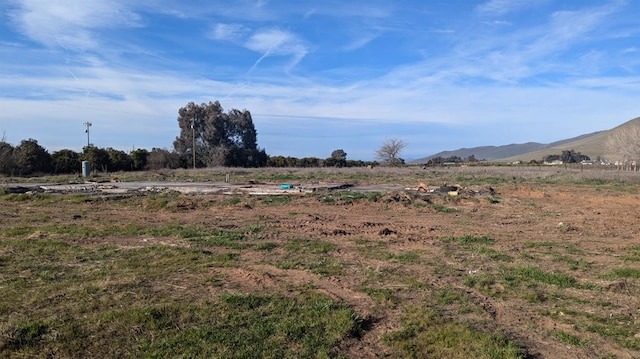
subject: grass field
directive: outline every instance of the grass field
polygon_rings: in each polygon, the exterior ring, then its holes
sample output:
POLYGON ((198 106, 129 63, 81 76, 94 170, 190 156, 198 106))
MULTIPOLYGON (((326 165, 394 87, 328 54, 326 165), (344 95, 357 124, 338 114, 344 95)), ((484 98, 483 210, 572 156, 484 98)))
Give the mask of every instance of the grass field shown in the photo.
MULTIPOLYGON (((84 358, 89 357, 315 358, 395 357, 422 358, 621 358, 640 357, 640 225, 636 224, 640 184, 639 174, 597 169, 529 167, 458 167, 438 169, 400 169, 210 170, 116 175, 122 180, 171 179, 218 180, 231 171, 233 180, 278 183, 326 181, 360 184, 396 183, 415 188, 418 183, 452 184, 468 190, 454 196, 443 194, 325 191, 302 195, 268 196, 185 195, 176 193, 136 193, 115 198, 70 194, 0 194, 0 357, 84 358), (475 190, 494 189, 489 196, 475 190)), ((70 178, 41 178, 21 181, 65 182, 70 178)))

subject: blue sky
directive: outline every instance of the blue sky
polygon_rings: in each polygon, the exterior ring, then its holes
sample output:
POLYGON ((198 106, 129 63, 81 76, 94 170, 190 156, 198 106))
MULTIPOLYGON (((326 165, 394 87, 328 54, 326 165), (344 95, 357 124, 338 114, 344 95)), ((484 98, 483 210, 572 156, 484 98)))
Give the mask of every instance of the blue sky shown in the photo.
POLYGON ((400 156, 408 160, 459 148, 533 141, 546 143, 614 127, 640 115, 640 1, 632 0, 387 0, 347 1, 231 0, 219 1, 191 0, 3 0, 0 4, 0 129, 6 141, 15 145, 32 137, 51 152, 65 148, 80 151, 87 141, 83 123, 91 121, 91 142, 97 146, 123 149, 160 147, 170 149, 178 133, 177 110, 191 101, 198 103, 218 100, 225 109, 248 109, 252 114, 260 146, 271 155, 328 158, 334 149, 344 149, 350 159, 373 160, 375 151, 387 138, 399 138, 409 144, 400 156))

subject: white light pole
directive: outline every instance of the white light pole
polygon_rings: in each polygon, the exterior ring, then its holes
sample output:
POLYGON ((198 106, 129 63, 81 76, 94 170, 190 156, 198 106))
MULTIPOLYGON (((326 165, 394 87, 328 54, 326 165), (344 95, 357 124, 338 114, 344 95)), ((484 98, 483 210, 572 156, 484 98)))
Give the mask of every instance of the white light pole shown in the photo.
POLYGON ((191 121, 192 134, 193 142, 192 148, 193 156, 193 167, 195 170, 196 166, 196 152, 195 143, 196 145, 195 138, 195 118, 192 118, 191 121))
POLYGON ((91 146, 90 145, 90 128, 92 125, 92 123, 90 122, 85 122, 84 125, 86 127, 85 132, 87 135, 87 147, 91 146))

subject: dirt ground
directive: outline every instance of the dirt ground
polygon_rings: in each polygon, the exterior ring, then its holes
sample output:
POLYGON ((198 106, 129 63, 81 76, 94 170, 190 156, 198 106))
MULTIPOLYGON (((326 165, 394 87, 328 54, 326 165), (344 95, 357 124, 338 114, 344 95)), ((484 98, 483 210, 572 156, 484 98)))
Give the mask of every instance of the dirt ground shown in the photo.
MULTIPOLYGON (((230 291, 270 293, 287 293, 292 287, 307 285, 339 302, 351 305, 367 322, 362 337, 348 339, 340 345, 339 351, 352 358, 394 357, 397 353, 382 341, 384 335, 400 329, 402 313, 409 307, 421 305, 431 292, 445 287, 456 288, 466 293, 474 306, 481 309, 474 322, 483 324, 485 330, 503 335, 525 348, 530 358, 564 358, 639 357, 640 353, 607 336, 586 329, 579 324, 583 318, 615 318, 630 321, 618 324, 632 331, 639 326, 640 300, 636 278, 612 278, 605 275, 615 268, 640 269, 640 261, 625 259, 625 254, 638 249, 640 237, 640 194, 586 185, 572 186, 529 184, 498 184, 473 186, 452 194, 440 193, 427 194, 404 190, 388 192, 375 200, 338 195, 333 192, 293 195, 284 203, 265 204, 260 196, 242 195, 237 203, 229 202, 229 196, 214 194, 180 195, 163 210, 87 205, 80 221, 100 221, 107 217, 114 221, 144 221, 156 224, 178 222, 209 228, 238 229, 260 225, 262 239, 280 245, 272 252, 241 250, 242 267, 210 268, 211 274, 225 279, 223 285, 211 288, 212 295, 230 291), (561 272, 570 275, 580 283, 590 283, 598 288, 558 288, 552 284, 542 285, 543 300, 532 301, 506 290, 499 281, 483 289, 464 284, 467 277, 488 274, 499 276, 505 265, 510 267, 533 266, 550 273, 561 272), (344 268, 343 274, 320 275, 304 269, 282 269, 268 263, 271 257, 286 255, 279 246, 296 238, 318 239, 334 244, 336 249, 325 254, 344 268), (490 249, 513 258, 507 264, 469 251, 452 250, 446 239, 465 235, 486 236, 495 240, 490 249), (373 255, 363 255, 362 243, 379 243, 390 254, 419 253, 419 260, 408 263, 373 255), (364 282, 391 290, 398 299, 397 305, 390 305, 361 290, 364 282), (585 346, 560 340, 555 334, 559 331, 584 339, 585 346), (421 285, 418 290, 400 277, 410 278, 421 285), (378 280, 376 275, 391 272, 397 275, 378 280), (565 313, 570 302, 575 312, 565 313), (212 205, 226 201, 227 205, 212 205)), ((124 246, 167 245, 188 245, 183 238, 78 238, 82 244, 112 243, 124 246)), ((68 220, 69 211, 62 211, 57 221, 68 220)), ((640 332, 627 339, 638 341, 640 332)))

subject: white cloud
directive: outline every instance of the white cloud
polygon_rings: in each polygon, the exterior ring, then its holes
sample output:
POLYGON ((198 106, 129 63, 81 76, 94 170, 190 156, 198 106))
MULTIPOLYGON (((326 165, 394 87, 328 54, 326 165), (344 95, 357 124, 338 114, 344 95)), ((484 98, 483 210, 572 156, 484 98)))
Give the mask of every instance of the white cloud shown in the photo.
POLYGON ((211 33, 211 37, 215 40, 229 41, 234 42, 242 41, 246 36, 249 31, 249 29, 244 26, 240 24, 229 24, 217 23, 214 27, 211 33))
POLYGON ((490 0, 481 4, 476 7, 476 11, 481 15, 496 16, 500 16, 505 15, 509 13, 521 10, 528 7, 541 5, 545 0, 490 0))
POLYGON ((350 42, 352 43, 347 44, 343 49, 347 51, 351 51, 359 49, 365 46, 380 36, 379 34, 375 33, 370 33, 368 34, 364 34, 358 38, 355 39, 350 42))
POLYGON ((246 41, 245 46, 250 50, 263 54, 254 64, 252 68, 254 68, 265 58, 271 56, 292 56, 292 60, 289 67, 295 66, 307 53, 308 49, 304 42, 294 34, 290 32, 278 29, 269 29, 256 32, 246 41))
POLYGON ((111 0, 95 0, 91 1, 75 0, 61 0, 57 1, 39 0, 14 0, 15 7, 9 12, 11 22, 27 37, 47 47, 61 46, 67 49, 81 50, 92 49, 99 46, 99 41, 92 30, 103 28, 130 27, 140 25, 140 17, 123 3, 111 0))

